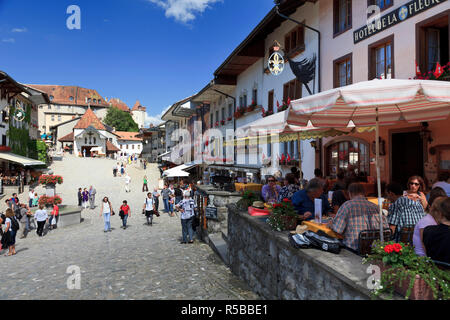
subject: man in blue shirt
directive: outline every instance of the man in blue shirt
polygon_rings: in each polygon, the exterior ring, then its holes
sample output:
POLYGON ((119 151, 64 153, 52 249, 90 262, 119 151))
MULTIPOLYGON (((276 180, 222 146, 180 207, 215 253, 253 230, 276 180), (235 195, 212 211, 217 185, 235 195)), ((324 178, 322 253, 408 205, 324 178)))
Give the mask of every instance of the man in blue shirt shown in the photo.
POLYGON ((323 193, 323 186, 320 180, 315 178, 310 181, 305 189, 299 191, 295 193, 292 199, 293 206, 297 211, 299 215, 302 220, 313 220, 315 217, 315 206, 314 199, 322 199, 322 214, 325 215, 333 212, 327 198, 323 193))

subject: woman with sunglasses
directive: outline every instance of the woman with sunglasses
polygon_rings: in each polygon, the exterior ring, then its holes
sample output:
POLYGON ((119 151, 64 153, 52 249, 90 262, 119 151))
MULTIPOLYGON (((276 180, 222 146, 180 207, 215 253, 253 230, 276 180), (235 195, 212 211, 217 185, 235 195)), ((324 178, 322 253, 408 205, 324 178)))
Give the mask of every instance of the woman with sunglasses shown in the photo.
POLYGON ((428 203, 426 199, 425 190, 425 184, 423 180, 420 176, 413 176, 409 178, 407 186, 408 189, 405 195, 406 196, 410 199, 416 201, 420 201, 425 211, 428 207, 428 203))

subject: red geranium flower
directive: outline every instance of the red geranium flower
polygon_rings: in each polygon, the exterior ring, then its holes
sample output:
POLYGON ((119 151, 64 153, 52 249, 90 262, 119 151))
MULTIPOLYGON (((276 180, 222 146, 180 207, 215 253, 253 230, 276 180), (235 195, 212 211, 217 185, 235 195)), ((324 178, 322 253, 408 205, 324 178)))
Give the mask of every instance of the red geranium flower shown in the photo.
POLYGON ((284 197, 283 202, 291 202, 291 200, 287 198, 285 198, 284 197))

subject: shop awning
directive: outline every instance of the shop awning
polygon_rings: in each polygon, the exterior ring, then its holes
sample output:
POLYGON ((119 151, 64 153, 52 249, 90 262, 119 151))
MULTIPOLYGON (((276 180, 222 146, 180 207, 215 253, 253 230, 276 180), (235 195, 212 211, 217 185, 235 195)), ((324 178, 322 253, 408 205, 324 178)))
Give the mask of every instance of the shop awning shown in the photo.
POLYGON ((46 165, 44 162, 14 154, 9 152, 3 153, 4 152, 0 153, 0 160, 2 160, 20 164, 24 166, 35 166, 46 165))
POLYGON ((191 174, 183 170, 189 170, 196 166, 194 165, 187 165, 183 164, 183 165, 178 166, 167 170, 163 172, 163 177, 169 178, 172 177, 187 177, 191 174))

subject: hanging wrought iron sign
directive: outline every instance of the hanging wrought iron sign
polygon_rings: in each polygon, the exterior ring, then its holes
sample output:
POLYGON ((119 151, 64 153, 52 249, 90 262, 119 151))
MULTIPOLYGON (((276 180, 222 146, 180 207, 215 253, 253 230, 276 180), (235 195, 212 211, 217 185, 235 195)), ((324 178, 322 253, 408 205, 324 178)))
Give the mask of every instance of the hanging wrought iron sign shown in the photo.
POLYGON ((16 121, 20 122, 24 120, 26 114, 19 102, 18 100, 16 103, 16 107, 14 111, 13 117, 16 121))
POLYGON ((275 52, 269 57, 268 64, 268 68, 272 75, 278 76, 279 75, 283 72, 285 66, 285 62, 283 57, 279 52, 275 52))
POLYGON ((284 58, 280 53, 279 51, 281 46, 280 45, 277 41, 275 41, 273 47, 272 47, 274 52, 270 55, 268 62, 268 69, 271 73, 271 74, 276 76, 280 75, 283 71, 285 66, 285 62, 284 58))

